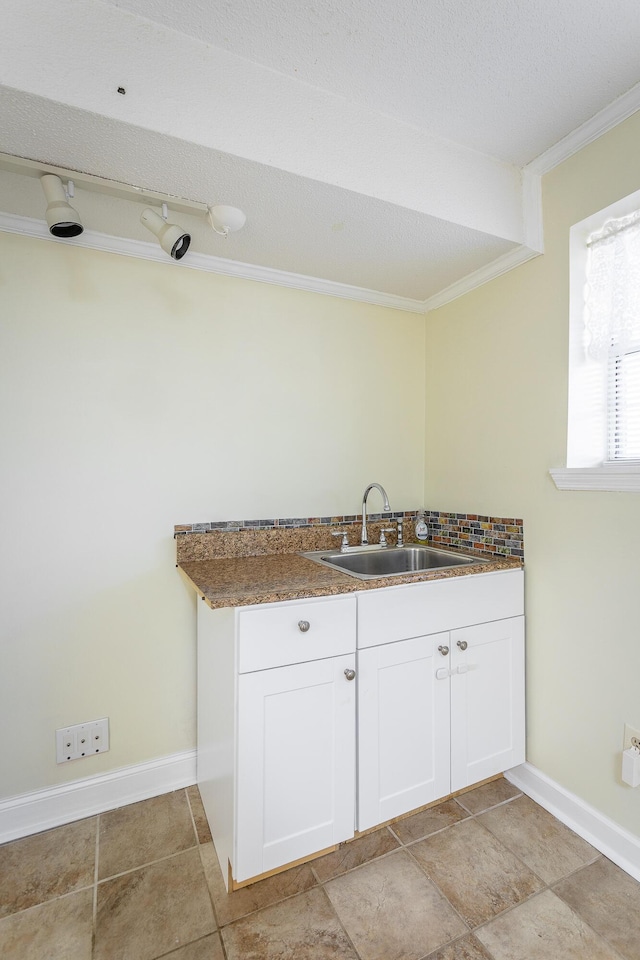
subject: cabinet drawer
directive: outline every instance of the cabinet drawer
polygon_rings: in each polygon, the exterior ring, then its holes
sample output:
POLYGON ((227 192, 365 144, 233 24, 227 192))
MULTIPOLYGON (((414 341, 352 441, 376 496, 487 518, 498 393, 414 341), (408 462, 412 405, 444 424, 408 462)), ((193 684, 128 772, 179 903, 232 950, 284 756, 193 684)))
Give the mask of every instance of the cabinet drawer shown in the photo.
POLYGON ((514 570, 481 575, 450 578, 360 593, 358 600, 358 644, 360 648, 374 646, 403 639, 447 631, 468 626, 522 615, 524 611, 523 570, 514 570))
POLYGON ((356 596, 348 596, 329 599, 295 601, 241 610, 237 611, 238 671, 243 673, 314 660, 355 652, 356 644, 356 596), (305 631, 299 625, 310 624, 305 631))

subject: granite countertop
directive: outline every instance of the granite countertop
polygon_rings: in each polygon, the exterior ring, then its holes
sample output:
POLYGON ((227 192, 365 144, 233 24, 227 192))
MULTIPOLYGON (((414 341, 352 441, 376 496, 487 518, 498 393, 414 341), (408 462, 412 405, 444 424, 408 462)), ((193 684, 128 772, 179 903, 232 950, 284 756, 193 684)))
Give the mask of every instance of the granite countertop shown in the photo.
POLYGON ((244 556, 231 556, 208 559, 180 560, 178 567, 203 600, 213 609, 342 594, 416 582, 509 570, 523 568, 522 560, 513 557, 492 555, 474 557, 483 561, 470 567, 460 567, 368 580, 360 580, 318 564, 296 552, 244 556))

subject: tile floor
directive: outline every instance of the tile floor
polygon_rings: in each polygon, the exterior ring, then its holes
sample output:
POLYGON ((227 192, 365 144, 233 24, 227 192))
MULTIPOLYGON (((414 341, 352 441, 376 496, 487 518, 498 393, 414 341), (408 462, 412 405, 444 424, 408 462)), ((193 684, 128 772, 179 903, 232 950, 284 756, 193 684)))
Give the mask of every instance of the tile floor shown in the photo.
POLYGON ((332 854, 227 895, 196 786, 0 846, 0 957, 4 960, 221 960, 523 960, 640 960, 640 885, 507 782, 501 779, 358 839, 332 854))

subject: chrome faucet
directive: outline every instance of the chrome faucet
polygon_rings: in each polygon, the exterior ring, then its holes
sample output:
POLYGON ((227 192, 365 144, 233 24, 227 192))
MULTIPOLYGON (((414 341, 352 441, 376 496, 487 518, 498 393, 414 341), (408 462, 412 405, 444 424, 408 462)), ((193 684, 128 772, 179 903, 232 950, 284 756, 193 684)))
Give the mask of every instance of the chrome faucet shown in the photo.
POLYGON ((366 521, 366 508, 367 498, 370 492, 374 487, 377 488, 384 500, 383 507, 383 512, 389 512, 391 509, 386 491, 384 489, 379 483, 370 483, 364 491, 362 506, 362 520, 361 543, 363 545, 368 545, 368 539, 366 521))

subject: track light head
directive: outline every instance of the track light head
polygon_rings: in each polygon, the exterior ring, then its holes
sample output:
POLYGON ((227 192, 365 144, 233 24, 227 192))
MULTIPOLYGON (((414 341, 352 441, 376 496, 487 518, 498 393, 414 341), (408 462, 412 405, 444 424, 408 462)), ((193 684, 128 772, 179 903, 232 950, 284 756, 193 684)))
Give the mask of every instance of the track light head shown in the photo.
POLYGON ((148 208, 143 211, 140 218, 143 225, 155 235, 163 250, 176 260, 180 260, 187 253, 192 237, 182 229, 179 225, 170 223, 152 209, 148 208))
POLYGON ((47 201, 46 218, 50 232, 53 236, 61 238, 71 238, 81 235, 84 229, 78 212, 70 205, 60 177, 50 174, 44 174, 39 178, 47 201))

